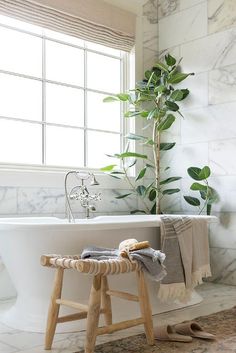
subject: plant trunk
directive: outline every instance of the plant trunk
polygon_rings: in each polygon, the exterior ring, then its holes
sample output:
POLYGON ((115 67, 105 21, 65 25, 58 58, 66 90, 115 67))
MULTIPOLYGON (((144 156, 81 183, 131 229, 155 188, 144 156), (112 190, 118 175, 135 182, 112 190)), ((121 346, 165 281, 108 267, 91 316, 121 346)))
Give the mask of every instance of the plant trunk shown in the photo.
POLYGON ((161 213, 161 209, 160 192, 159 193, 160 187, 160 142, 160 133, 157 129, 157 123, 155 123, 153 129, 153 140, 155 143, 153 146, 153 152, 155 168, 155 186, 157 190, 156 193, 156 214, 160 214, 161 213))

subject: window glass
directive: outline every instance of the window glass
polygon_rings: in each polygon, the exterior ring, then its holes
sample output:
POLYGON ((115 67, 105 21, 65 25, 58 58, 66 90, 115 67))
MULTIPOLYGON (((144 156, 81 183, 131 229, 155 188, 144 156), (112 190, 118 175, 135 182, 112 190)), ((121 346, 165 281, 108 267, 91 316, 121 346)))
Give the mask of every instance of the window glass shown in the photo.
POLYGON ((58 127, 52 126, 46 126, 46 164, 50 165, 65 166, 84 166, 84 143, 83 130, 78 129, 58 127))
POLYGON ((56 81, 79 86, 83 86, 84 82, 84 50, 80 49, 67 45, 61 44, 48 40, 46 40, 46 78, 50 80, 56 81))
POLYGON ((44 33, 47 37, 61 41, 72 44, 82 47, 84 47, 84 41, 78 38, 72 36, 66 35, 62 33, 53 31, 52 30, 44 29, 44 33))
POLYGON ((112 55, 119 57, 121 56, 120 51, 115 49, 111 48, 105 46, 90 42, 87 42, 86 45, 87 48, 90 49, 101 52, 102 53, 104 53, 112 55))
POLYGON ((42 164, 42 151, 41 147, 42 133, 42 128, 40 124, 35 124, 3 119, 0 119, 0 162, 7 163, 42 164))
POLYGON ((29 34, 22 33, 15 30, 5 28, 0 26, 0 67, 2 70, 15 72, 32 76, 41 77, 42 75, 42 42, 41 38, 36 37, 29 34))
POLYGON ((42 120, 42 83, 39 81, 0 73, 0 115, 2 116, 25 119, 30 120, 42 120))
POLYGON ((55 123, 60 124, 72 125, 77 126, 83 127, 84 123, 84 94, 83 90, 60 85, 52 84, 47 83, 46 86, 46 121, 55 123))
POLYGON ((103 103, 103 99, 107 96, 105 95, 92 92, 87 92, 87 107, 88 127, 95 129, 115 131, 120 132, 120 102, 108 103, 103 103))
POLYGON ((100 91, 118 93, 121 91, 120 80, 120 60, 104 56, 90 52, 88 52, 87 57, 88 63, 87 61, 88 70, 87 72, 88 88, 95 89, 100 91))
POLYGON ((117 164, 119 160, 106 156, 106 154, 114 154, 120 151, 120 134, 111 134, 102 132, 92 131, 87 131, 88 141, 88 167, 100 168, 106 165, 111 164, 117 164))

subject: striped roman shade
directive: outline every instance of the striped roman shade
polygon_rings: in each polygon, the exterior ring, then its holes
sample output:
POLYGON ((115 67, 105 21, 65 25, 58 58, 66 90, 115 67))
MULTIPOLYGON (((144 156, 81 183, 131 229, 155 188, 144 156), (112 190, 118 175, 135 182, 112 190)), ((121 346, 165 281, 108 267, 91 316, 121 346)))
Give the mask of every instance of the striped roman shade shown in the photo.
POLYGON ((135 21, 135 15, 129 12, 120 9, 101 0, 40 0, 36 1, 26 0, 0 0, 0 14, 8 16, 59 32, 77 37, 81 39, 93 42, 121 50, 130 51, 134 45, 135 21))

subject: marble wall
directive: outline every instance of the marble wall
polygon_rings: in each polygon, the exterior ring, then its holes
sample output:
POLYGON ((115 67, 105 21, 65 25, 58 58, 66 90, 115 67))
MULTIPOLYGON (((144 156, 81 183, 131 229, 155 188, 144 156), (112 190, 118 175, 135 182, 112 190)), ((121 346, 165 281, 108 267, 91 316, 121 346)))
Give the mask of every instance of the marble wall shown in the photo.
MULTIPOLYGON (((236 165, 234 159, 236 147, 236 0, 159 0, 159 52, 162 57, 167 51, 182 59, 181 65, 184 72, 195 72, 195 75, 186 80, 183 85, 191 89, 191 96, 184 102, 182 109, 185 118, 179 120, 166 139, 175 138, 177 145, 174 151, 167 154, 166 161, 171 165, 173 174, 177 174, 183 177, 180 183, 183 194, 189 194, 189 187, 191 183, 186 172, 186 168, 192 165, 201 166, 208 164, 212 170, 211 185, 216 188, 220 196, 220 202, 213 206, 213 213, 219 217, 219 224, 212 226, 210 235, 211 257, 214 281, 236 285, 236 165)), ((194 208, 186 204, 181 195, 175 198, 173 211, 193 212, 194 208)))

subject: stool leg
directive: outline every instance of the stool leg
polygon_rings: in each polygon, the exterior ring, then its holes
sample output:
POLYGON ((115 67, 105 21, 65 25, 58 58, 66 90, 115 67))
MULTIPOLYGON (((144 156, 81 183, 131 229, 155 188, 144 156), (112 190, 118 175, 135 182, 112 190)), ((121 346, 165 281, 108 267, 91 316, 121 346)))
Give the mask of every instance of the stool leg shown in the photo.
POLYGON ((63 281, 63 277, 64 269, 62 268, 57 268, 56 271, 53 288, 48 314, 46 331, 45 344, 45 350, 50 350, 52 345, 53 340, 56 328, 60 305, 56 303, 56 300, 61 298, 62 285, 63 281))
POLYGON ((137 278, 138 286, 139 298, 141 314, 145 321, 144 326, 147 342, 150 345, 154 345, 154 335, 153 328, 152 313, 149 298, 148 292, 144 276, 143 271, 137 271, 137 278))
POLYGON ((99 320, 101 301, 101 275, 98 275, 94 276, 91 290, 89 300, 89 305, 87 319, 87 327, 86 334, 85 343, 84 347, 85 353, 94 353, 95 342, 96 342, 97 331, 99 320))
POLYGON ((102 276, 102 290, 101 294, 102 308, 105 309, 104 316, 106 325, 111 325, 112 323, 112 313, 111 300, 110 295, 109 295, 106 293, 109 289, 108 283, 107 276, 102 276))

